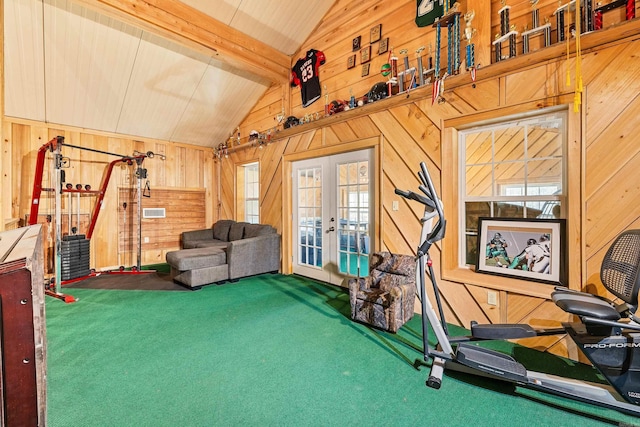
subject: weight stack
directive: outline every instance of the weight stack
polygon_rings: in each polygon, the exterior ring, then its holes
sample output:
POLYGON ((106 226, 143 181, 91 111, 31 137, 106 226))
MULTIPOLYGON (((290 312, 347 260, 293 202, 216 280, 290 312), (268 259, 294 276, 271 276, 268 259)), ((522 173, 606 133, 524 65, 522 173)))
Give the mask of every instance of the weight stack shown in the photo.
POLYGON ((86 239, 84 235, 66 235, 62 237, 61 248, 61 281, 66 281, 89 275, 90 273, 90 240, 86 239))

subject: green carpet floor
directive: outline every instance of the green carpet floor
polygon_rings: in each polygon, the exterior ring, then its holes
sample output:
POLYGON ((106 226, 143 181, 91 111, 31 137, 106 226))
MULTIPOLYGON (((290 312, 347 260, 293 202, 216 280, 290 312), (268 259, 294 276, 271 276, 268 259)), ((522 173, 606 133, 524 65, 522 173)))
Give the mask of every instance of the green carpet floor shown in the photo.
MULTIPOLYGON (((424 386, 428 368, 414 369, 414 362, 421 359, 420 319, 417 315, 394 336, 350 321, 347 291, 294 276, 266 275, 217 286, 209 286, 195 292, 129 291, 73 289, 68 292, 80 300, 73 304, 47 298, 48 386, 48 421, 50 427, 89 426, 350 426, 369 425, 400 426, 553 426, 640 425, 639 418, 462 374, 447 374, 439 391, 424 386)), ((556 364, 560 359, 549 356, 556 364)))

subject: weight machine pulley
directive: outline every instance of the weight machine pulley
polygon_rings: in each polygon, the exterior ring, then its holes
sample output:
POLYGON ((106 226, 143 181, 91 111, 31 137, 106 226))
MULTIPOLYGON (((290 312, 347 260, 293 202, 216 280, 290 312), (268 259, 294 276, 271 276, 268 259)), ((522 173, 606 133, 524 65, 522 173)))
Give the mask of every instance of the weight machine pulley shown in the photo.
POLYGON ((136 151, 133 156, 124 155, 75 145, 65 144, 63 136, 57 136, 45 144, 38 150, 29 220, 29 225, 37 224, 42 192, 53 192, 55 209, 54 280, 55 290, 48 286, 46 290, 47 294, 62 300, 68 303, 76 301, 74 297, 61 293, 61 286, 105 273, 133 274, 148 273, 153 271, 141 271, 141 224, 142 214, 141 201, 142 189, 141 180, 147 178, 147 170, 141 167, 145 158, 153 158, 153 152, 141 153, 136 151), (68 210, 69 220, 68 228, 70 236, 76 233, 80 224, 80 195, 85 194, 96 196, 86 235, 87 242, 91 239, 104 199, 114 166, 122 164, 136 165, 135 175, 137 179, 138 229, 137 264, 129 271, 124 271, 123 266, 117 271, 96 272, 92 270, 83 276, 63 281, 61 277, 62 265, 62 252, 63 240, 61 223, 62 217, 61 208, 62 194, 67 192, 69 203, 68 210), (63 188, 64 176, 63 168, 68 167, 69 159, 62 156, 62 145, 82 150, 120 157, 108 164, 103 173, 102 181, 98 190, 92 190, 90 185, 77 184, 74 189, 73 184, 66 184, 63 188), (53 152, 53 168, 51 174, 51 188, 42 187, 45 160, 47 152, 53 152), (77 204, 77 228, 72 226, 71 216, 72 202, 72 194, 76 194, 77 204))

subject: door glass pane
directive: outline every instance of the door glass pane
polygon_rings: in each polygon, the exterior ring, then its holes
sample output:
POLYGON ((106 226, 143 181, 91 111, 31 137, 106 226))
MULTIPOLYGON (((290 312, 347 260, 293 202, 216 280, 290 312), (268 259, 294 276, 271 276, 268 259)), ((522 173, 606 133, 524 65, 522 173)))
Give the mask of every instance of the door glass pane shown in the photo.
POLYGON ((322 242, 321 237, 322 219, 321 215, 322 209, 322 188, 321 169, 317 168, 310 168, 298 170, 298 187, 297 191, 298 205, 298 234, 299 238, 298 247, 298 263, 309 266, 321 267, 322 263, 321 248, 322 242))
POLYGON ((369 221, 370 217, 369 204, 369 184, 370 178, 368 161, 359 161, 339 165, 338 170, 337 208, 339 219, 337 225, 339 272, 350 275, 366 275, 368 271, 369 233, 369 221))

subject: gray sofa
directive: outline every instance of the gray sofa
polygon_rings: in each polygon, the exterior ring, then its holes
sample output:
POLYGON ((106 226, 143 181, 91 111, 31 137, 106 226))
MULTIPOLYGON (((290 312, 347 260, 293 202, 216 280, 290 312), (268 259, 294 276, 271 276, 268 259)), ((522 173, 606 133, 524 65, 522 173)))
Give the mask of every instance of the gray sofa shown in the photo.
POLYGON ((166 253, 166 259, 171 268, 171 273, 174 280, 188 287, 196 288, 213 283, 220 283, 228 280, 235 281, 240 278, 270 272, 277 272, 280 267, 280 236, 272 226, 261 224, 253 224, 228 220, 220 220, 214 224, 212 228, 185 232, 181 233, 181 245, 183 249, 166 253))

